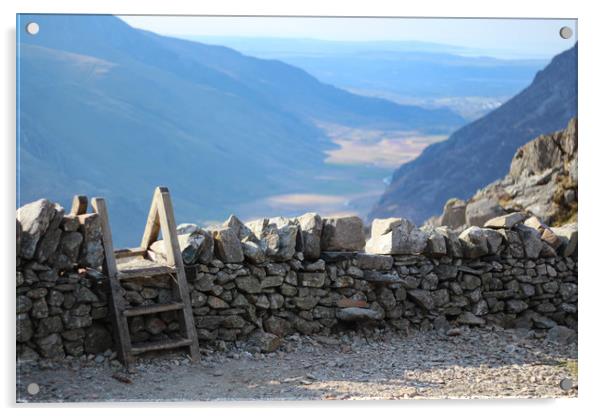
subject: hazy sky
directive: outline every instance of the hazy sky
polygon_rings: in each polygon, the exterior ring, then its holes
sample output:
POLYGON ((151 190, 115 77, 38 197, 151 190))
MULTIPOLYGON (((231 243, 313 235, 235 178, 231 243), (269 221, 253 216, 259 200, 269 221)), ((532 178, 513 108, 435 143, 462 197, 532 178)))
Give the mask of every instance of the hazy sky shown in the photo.
POLYGON ((549 57, 569 48, 574 44, 577 35, 576 20, 514 19, 451 19, 413 18, 306 18, 284 17, 208 17, 168 16, 119 16, 132 26, 149 30, 157 33, 175 36, 224 36, 298 38, 357 41, 392 40, 432 42, 459 46, 478 51, 491 56, 506 57, 549 57), (566 40, 559 37, 559 29, 564 26, 568 26, 573 29, 573 38, 566 40))

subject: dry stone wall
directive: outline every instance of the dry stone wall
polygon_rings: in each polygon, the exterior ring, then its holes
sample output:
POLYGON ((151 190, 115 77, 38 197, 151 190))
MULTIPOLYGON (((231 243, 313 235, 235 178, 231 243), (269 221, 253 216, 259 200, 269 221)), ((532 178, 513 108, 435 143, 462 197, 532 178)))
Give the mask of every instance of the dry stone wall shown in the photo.
MULTIPOLYGON (((448 228, 416 227, 405 219, 374 220, 367 243, 359 217, 323 218, 314 213, 299 217, 263 219, 245 224, 232 215, 220 228, 204 230, 190 223, 178 226, 179 242, 185 263, 197 333, 201 344, 237 342, 262 351, 274 351, 283 337, 293 333, 325 335, 363 325, 389 326, 402 331, 433 329, 447 331, 462 325, 493 325, 534 329, 538 335, 563 340, 575 338, 577 326, 577 226, 551 229, 535 219, 512 213, 489 221, 486 228, 472 227, 457 235, 448 228)), ((43 199, 17 211, 17 334, 18 354, 23 357, 99 354, 111 348, 111 329, 107 314, 107 283, 98 270, 102 261, 101 234, 95 214, 75 217, 64 214, 62 208, 43 199)), ((132 306, 170 302, 172 294, 168 277, 123 282, 123 300, 132 306)), ((129 324, 133 343, 170 337, 180 329, 173 311, 156 315, 130 318, 129 324)), ((150 256, 160 263, 164 258, 162 241, 153 244, 150 256)))

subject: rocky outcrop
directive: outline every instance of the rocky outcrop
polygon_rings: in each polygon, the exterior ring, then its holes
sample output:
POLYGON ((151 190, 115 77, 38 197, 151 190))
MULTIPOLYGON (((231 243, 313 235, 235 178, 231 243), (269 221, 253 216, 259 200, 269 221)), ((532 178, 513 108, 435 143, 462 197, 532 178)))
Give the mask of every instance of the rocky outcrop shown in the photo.
MULTIPOLYGON (((393 175, 389 186, 370 214, 369 218, 406 217, 418 224, 435 215, 440 215, 442 208, 450 198, 467 199, 477 191, 505 175, 517 149, 537 136, 564 128, 571 118, 577 116, 577 44, 572 48, 558 55, 541 71, 537 74, 531 85, 498 108, 453 133, 447 140, 430 145, 415 159, 402 165, 393 175)), ((534 205, 527 201, 529 194, 525 193, 521 205, 534 205)), ((568 191, 567 199, 572 198, 572 192, 568 191)))
POLYGON ((429 224, 446 225, 458 231, 474 225, 496 228, 509 222, 514 224, 529 216, 533 216, 542 224, 559 225, 577 221, 578 205, 577 145, 578 137, 577 119, 571 119, 565 129, 551 134, 539 136, 518 149, 511 163, 509 173, 502 179, 494 182, 479 191, 466 202, 453 198, 445 204, 442 215, 429 221, 429 224), (498 224, 490 222, 495 218, 502 223, 498 224))

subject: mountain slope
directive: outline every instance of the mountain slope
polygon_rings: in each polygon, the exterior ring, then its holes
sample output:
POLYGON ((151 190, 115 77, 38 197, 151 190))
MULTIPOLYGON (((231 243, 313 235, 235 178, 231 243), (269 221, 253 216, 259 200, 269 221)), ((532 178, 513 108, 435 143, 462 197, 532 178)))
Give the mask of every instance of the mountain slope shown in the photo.
POLYGON ((405 216, 418 223, 438 213, 448 199, 455 197, 464 199, 473 194, 476 190, 505 175, 517 148, 536 136, 563 128, 577 112, 577 44, 574 47, 558 55, 541 71, 536 75, 531 85, 496 110, 453 133, 448 140, 428 146, 418 158, 402 166, 394 173, 391 183, 369 217, 405 216))
POLYGON ((331 184, 327 179, 335 168, 324 164, 325 151, 334 147, 323 131, 315 127, 316 120, 423 131, 448 132, 462 123, 462 119, 450 111, 432 111, 354 95, 319 82, 305 72, 280 62, 251 58, 227 48, 168 38, 132 28, 114 16, 35 15, 20 17, 18 32, 19 148, 18 180, 20 205, 45 196, 68 206, 73 194, 102 195, 108 200, 117 245, 135 243, 144 226, 145 213, 154 187, 162 184, 171 188, 179 221, 200 222, 223 219, 243 204, 281 193, 315 192, 331 184), (42 27, 38 35, 28 36, 22 27, 32 19, 42 27))

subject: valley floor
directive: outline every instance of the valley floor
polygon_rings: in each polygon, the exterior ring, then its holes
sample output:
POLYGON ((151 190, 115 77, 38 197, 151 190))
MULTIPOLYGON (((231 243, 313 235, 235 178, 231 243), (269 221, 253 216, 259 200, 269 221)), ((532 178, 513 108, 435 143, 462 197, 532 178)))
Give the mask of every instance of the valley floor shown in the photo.
POLYGON ((412 333, 406 336, 387 331, 349 332, 329 337, 310 337, 295 335, 287 338, 280 350, 269 354, 251 353, 241 349, 226 351, 205 350, 200 363, 192 365, 185 356, 177 353, 140 359, 126 375, 116 361, 102 356, 59 362, 17 363, 17 402, 177 401, 236 400, 338 400, 432 398, 552 398, 577 396, 577 344, 561 345, 549 343, 530 331, 475 329, 464 328, 447 334, 434 331, 412 333), (31 382, 39 385, 39 393, 32 395, 26 391, 31 382))

